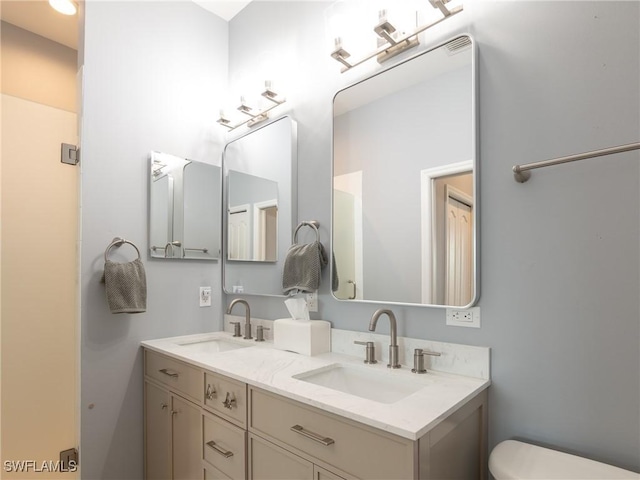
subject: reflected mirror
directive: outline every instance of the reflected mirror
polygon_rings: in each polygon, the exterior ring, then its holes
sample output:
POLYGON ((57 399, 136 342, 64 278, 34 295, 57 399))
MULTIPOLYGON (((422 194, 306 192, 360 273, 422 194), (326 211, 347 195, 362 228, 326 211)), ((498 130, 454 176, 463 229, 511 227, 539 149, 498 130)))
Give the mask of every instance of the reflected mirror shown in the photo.
POLYGON ((282 295, 282 266, 288 249, 291 244, 291 236, 297 218, 296 171, 296 123, 289 117, 283 117, 248 133, 241 137, 228 143, 223 154, 224 188, 224 222, 226 243, 224 252, 224 290, 228 293, 270 295, 282 295))
POLYGON ((476 72, 475 47, 470 36, 461 36, 370 77, 337 93, 334 99, 332 230, 332 245, 339 287, 332 293, 340 300, 465 307, 477 302, 478 280, 476 237, 478 212, 476 122, 476 72))
POLYGON ((218 260, 220 251, 221 167, 195 161, 160 152, 150 152, 150 164, 149 250, 151 257, 160 258, 207 260, 218 260))

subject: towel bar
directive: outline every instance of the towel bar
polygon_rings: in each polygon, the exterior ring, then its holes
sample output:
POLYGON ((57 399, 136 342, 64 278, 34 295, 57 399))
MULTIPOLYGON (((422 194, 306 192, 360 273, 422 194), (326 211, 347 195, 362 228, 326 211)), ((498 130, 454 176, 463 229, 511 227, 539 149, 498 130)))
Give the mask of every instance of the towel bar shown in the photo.
POLYGON ((123 238, 115 237, 112 241, 107 247, 104 254, 105 263, 107 260, 109 251, 114 247, 120 247, 125 243, 129 244, 134 247, 137 253, 138 259, 142 258, 140 252, 137 246, 132 242, 123 238))
POLYGON ((293 235, 293 239, 292 243, 297 245, 297 234, 300 229, 304 226, 307 226, 311 228, 315 231, 316 237, 316 241, 320 242, 320 237, 318 229, 320 225, 318 221, 314 220, 310 221, 301 221, 295 230, 293 235))

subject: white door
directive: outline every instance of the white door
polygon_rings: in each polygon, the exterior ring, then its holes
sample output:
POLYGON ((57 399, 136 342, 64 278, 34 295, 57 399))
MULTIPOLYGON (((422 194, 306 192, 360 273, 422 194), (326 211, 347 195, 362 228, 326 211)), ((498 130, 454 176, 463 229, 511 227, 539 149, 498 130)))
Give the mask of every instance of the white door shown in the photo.
POLYGON ((334 177, 333 206, 333 216, 334 220, 333 231, 333 249, 339 282, 339 289, 333 294, 340 299, 363 299, 364 292, 363 269, 363 218, 362 195, 362 171, 355 172, 334 177))
MULTIPOLYGON (((62 450, 77 447, 77 356, 78 203, 78 167, 60 163, 61 143, 77 144, 77 114, 2 94, 1 151, 1 203, 2 207, 1 252, 1 375, 2 467, 5 471, 9 462, 33 460, 38 468, 54 468, 62 450)), ((28 475, 3 472, 3 478, 77 478, 74 473, 41 474, 35 477, 33 468, 28 475)))
POLYGON ((446 249, 445 292, 445 305, 463 306, 471 302, 473 281, 472 276, 472 202, 465 194, 447 185, 446 192, 446 249))
POLYGON ((228 216, 229 260, 247 260, 251 259, 250 254, 250 220, 249 205, 235 207, 230 207, 228 216))

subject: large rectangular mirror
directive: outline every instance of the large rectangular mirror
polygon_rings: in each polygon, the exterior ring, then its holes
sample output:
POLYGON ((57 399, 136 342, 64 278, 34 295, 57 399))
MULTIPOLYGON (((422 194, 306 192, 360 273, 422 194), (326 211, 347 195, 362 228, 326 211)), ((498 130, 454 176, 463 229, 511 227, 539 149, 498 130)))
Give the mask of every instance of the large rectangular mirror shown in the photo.
POLYGON ((333 295, 340 300, 464 307, 474 305, 478 296, 477 220, 478 216, 478 169, 476 135, 476 70, 475 45, 469 36, 464 35, 398 64, 338 92, 334 98, 332 230, 332 245, 339 283, 333 295))
POLYGON ((270 295, 282 295, 282 268, 287 251, 291 243, 291 235, 297 219, 296 124, 290 117, 286 116, 250 132, 228 143, 223 153, 224 187, 224 224, 225 228, 224 271, 224 289, 226 293, 270 295))
POLYGON ((151 257, 160 258, 206 260, 215 260, 219 258, 221 221, 220 217, 221 205, 221 167, 191 160, 155 151, 150 154, 149 250, 151 257))

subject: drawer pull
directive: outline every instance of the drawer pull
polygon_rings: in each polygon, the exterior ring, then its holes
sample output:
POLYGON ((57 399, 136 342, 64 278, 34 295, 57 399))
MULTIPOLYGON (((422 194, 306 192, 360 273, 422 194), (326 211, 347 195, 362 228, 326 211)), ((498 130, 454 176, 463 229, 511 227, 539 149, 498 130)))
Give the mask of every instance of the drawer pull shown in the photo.
POLYGON ((233 456, 233 452, 229 451, 222 450, 219 446, 218 447, 214 441, 210 441, 205 444, 208 446, 218 453, 226 458, 233 456))
POLYGON ((310 431, 306 430, 302 426, 298 425, 291 426, 291 430, 326 446, 328 446, 335 443, 333 439, 319 435, 310 431))
POLYGON ((215 389, 211 384, 207 384, 206 394, 206 398, 209 400, 213 400, 217 395, 217 393, 215 389))
POLYGON ((236 404, 236 401, 235 396, 233 393, 227 392, 225 400, 222 402, 224 407, 230 409, 236 404))
POLYGON ((179 377, 179 373, 166 368, 162 369, 160 369, 159 372, 164 374, 168 376, 173 378, 177 378, 179 377))

